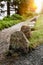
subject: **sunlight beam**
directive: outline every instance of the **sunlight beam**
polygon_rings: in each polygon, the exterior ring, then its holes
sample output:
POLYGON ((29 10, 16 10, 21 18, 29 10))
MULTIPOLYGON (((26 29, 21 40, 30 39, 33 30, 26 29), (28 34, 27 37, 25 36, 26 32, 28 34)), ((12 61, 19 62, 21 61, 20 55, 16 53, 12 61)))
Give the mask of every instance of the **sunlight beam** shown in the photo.
POLYGON ((35 0, 35 3, 37 7, 36 11, 37 13, 41 12, 42 4, 42 2, 43 0, 35 0))

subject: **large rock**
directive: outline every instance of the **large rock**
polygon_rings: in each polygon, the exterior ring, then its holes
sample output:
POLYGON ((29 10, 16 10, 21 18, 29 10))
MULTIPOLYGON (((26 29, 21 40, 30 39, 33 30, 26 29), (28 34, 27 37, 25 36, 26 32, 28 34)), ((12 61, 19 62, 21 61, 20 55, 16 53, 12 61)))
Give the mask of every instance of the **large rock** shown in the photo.
POLYGON ((21 53, 21 50, 26 53, 29 51, 29 41, 28 40, 22 31, 17 31, 11 34, 10 43, 9 50, 13 52, 18 51, 18 49, 21 53))
POLYGON ((21 28, 21 30, 29 40, 30 36, 31 38, 31 28, 29 26, 23 25, 21 28))

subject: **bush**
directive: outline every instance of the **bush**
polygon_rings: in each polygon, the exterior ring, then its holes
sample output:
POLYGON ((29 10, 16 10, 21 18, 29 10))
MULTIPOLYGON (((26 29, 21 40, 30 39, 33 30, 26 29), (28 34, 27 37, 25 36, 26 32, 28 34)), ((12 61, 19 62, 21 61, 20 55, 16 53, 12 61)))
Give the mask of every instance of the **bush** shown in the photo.
POLYGON ((2 19, 4 20, 0 20, 0 30, 2 30, 2 29, 10 27, 22 21, 23 21, 23 17, 17 14, 13 14, 15 15, 9 16, 7 18, 7 16, 2 19))
POLYGON ((22 20, 22 16, 17 14, 13 14, 11 17, 11 19, 12 19, 19 20, 17 19, 22 20))
POLYGON ((30 11, 24 15, 27 15, 25 16, 30 18, 38 14, 35 13, 30 11))
POLYGON ((2 19, 7 21, 11 18, 8 16, 7 18, 7 16, 2 19))

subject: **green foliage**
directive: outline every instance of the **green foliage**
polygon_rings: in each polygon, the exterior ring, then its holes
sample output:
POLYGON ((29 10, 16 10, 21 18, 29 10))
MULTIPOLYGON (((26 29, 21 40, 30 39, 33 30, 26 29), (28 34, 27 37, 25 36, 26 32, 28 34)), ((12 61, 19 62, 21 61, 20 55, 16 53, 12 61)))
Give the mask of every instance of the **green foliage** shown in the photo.
POLYGON ((36 23, 35 28, 36 30, 32 32, 32 35, 30 39, 30 44, 31 42, 30 47, 34 48, 40 44, 43 43, 43 15, 41 15, 38 19, 36 23))
POLYGON ((31 11, 30 10, 27 14, 26 12, 27 17, 31 17, 29 18, 36 16, 34 15, 38 15, 37 14, 31 11))
POLYGON ((4 20, 22 20, 23 18, 24 17, 18 14, 13 14, 12 16, 8 16, 7 18, 7 16, 2 19, 4 20))
POLYGON ((2 18, 4 19, 2 20, 0 20, 0 30, 2 30, 2 29, 10 27, 22 21, 23 21, 23 17, 17 14, 14 14, 14 15, 2 18))
POLYGON ((22 20, 22 16, 21 16, 17 14, 16 15, 14 14, 10 17, 13 19, 18 20, 16 19, 22 20))
POLYGON ((35 27, 35 29, 39 29, 37 30, 43 29, 43 15, 40 15, 40 16, 37 21, 35 27))

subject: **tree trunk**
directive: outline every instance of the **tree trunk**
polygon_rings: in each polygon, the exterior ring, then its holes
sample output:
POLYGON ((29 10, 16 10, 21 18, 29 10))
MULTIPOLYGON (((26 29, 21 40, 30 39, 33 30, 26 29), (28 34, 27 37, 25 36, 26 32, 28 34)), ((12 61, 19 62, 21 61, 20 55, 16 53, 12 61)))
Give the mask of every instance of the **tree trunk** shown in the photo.
POLYGON ((7 16, 10 16, 10 1, 7 1, 7 16))

